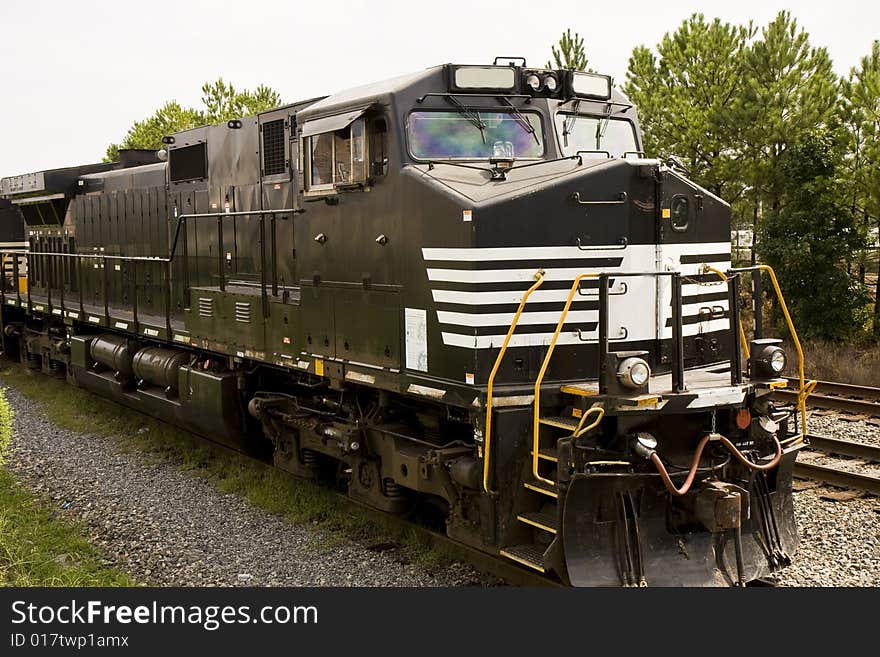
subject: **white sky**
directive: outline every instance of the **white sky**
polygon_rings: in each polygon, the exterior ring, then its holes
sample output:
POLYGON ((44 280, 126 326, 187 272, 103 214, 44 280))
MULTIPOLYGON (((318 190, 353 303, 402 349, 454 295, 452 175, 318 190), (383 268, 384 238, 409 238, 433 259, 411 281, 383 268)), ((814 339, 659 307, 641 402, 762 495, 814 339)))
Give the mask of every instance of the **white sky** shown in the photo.
POLYGON ((654 45, 695 10, 733 22, 767 24, 781 8, 789 8, 815 44, 828 47, 838 73, 848 73, 880 35, 880 3, 849 0, 780 3, 773 0, 702 1, 678 0, 617 0, 609 2, 518 0, 359 1, 349 0, 227 2, 99 0, 0 0, 0 176, 98 161, 111 141, 119 141, 133 121, 150 115, 167 100, 175 99, 185 105, 200 105, 201 83, 221 76, 241 89, 264 83, 277 89, 285 102, 316 96, 446 62, 488 63, 497 55, 521 55, 532 65, 542 65, 565 27, 584 35, 591 66, 622 81, 632 49, 641 44, 654 45))

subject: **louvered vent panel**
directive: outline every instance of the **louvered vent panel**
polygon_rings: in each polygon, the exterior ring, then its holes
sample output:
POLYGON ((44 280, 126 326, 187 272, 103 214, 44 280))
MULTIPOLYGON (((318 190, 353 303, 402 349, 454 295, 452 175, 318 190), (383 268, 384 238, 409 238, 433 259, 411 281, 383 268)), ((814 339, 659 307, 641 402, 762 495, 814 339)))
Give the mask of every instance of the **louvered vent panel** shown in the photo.
POLYGON ((284 124, 284 119, 279 119, 265 123, 262 127, 263 141, 263 163, 264 175, 268 176, 283 173, 285 169, 284 124))
POLYGON ((251 304, 246 302, 235 302, 235 319, 237 322, 250 323, 251 319, 251 304))
POLYGON ((198 303, 199 316, 209 318, 213 317, 213 306, 214 300, 211 298, 199 298, 198 303))

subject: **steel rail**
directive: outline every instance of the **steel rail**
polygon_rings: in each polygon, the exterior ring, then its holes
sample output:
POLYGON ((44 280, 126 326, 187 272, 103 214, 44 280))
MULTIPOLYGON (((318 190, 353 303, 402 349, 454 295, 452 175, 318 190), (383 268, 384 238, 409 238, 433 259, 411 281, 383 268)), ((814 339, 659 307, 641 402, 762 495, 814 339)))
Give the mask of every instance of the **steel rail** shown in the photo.
MULTIPOLYGON (((798 461, 794 465, 793 473, 795 477, 814 480, 840 487, 867 492, 871 494, 880 496, 880 477, 847 471, 841 468, 807 462, 798 461)), ((807 433, 805 437, 808 447, 813 451, 833 455, 855 458, 868 462, 880 463, 880 446, 807 433)))
POLYGON ((864 491, 874 495, 880 496, 880 478, 868 475, 841 470, 832 467, 803 462, 796 462, 793 471, 795 477, 814 480, 844 488, 864 491))
MULTIPOLYGON (((826 395, 843 395, 860 398, 866 400, 875 400, 880 401, 880 388, 875 387, 828 381, 818 381, 815 393, 826 395)), ((798 380, 792 377, 786 377, 787 380, 792 383, 798 380)))
MULTIPOLYGON (((880 416, 880 401, 875 401, 822 394, 816 394, 815 392, 808 397, 808 404, 813 407, 876 416, 880 416)), ((777 389, 773 393, 776 398, 785 401, 798 401, 798 392, 782 389, 777 389)))
POLYGON ((869 462, 880 463, 880 446, 863 443, 824 436, 809 434, 806 437, 807 445, 814 450, 830 454, 861 459, 869 462))

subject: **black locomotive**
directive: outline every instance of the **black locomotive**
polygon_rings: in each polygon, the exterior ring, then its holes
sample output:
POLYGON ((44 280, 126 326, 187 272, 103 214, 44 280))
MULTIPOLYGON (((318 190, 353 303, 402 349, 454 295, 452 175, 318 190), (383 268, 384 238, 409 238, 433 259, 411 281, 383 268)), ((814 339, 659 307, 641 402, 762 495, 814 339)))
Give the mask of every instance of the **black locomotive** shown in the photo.
POLYGON ((53 170, 2 179, 0 192, 26 220, 28 249, 4 252, 11 271, 2 290, 3 348, 30 366, 242 450, 271 449, 275 465, 296 475, 340 484, 358 501, 395 514, 427 507, 441 512, 449 537, 576 585, 708 585, 745 583, 786 565, 797 544, 791 493, 792 466, 804 432, 796 410, 770 401, 786 359, 778 340, 757 337, 749 343, 739 329, 741 270, 731 270, 729 204, 643 153, 636 109, 603 75, 532 68, 513 60, 488 66, 446 65, 228 122, 168 135, 160 152, 123 152, 121 163, 53 170))

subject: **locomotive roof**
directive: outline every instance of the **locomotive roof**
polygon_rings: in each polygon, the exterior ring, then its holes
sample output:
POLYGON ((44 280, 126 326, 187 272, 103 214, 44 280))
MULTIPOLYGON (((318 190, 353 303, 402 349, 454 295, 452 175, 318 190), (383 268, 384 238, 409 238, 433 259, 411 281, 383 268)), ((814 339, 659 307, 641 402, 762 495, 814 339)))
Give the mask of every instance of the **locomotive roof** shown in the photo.
POLYGON ((340 91, 308 106, 297 114, 297 120, 301 122, 321 116, 330 115, 345 109, 353 109, 357 107, 367 107, 375 103, 387 100, 394 94, 409 88, 414 84, 433 76, 442 75, 443 65, 424 70, 340 91))

